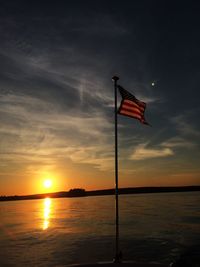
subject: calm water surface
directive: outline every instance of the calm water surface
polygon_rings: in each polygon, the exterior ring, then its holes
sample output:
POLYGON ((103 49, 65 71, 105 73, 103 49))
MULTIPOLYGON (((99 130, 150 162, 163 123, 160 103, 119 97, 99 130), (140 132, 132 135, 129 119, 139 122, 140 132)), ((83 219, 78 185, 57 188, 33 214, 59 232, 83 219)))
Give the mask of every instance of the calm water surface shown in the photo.
MULTIPOLYGON (((115 203, 114 196, 99 196, 97 197, 73 198, 49 199, 8 202, 0 202, 0 266, 60 266, 66 264, 85 262, 91 262, 111 260, 114 255, 115 227, 114 223, 115 217, 115 203)), ((134 260, 146 262, 150 262, 169 263, 174 259, 183 251, 191 246, 200 244, 200 196, 199 192, 190 192, 186 193, 147 194, 133 195, 122 195, 119 197, 120 205, 120 245, 125 260, 134 260)))

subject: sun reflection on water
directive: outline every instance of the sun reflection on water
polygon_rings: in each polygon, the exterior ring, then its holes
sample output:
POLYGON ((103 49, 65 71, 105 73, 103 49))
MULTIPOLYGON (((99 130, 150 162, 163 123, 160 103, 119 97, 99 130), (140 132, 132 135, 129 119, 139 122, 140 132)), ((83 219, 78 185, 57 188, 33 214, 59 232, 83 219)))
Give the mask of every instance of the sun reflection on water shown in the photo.
POLYGON ((43 215, 44 219, 43 226, 43 230, 46 230, 49 226, 49 221, 51 208, 51 204, 52 200, 49 198, 45 198, 44 201, 44 211, 43 215))

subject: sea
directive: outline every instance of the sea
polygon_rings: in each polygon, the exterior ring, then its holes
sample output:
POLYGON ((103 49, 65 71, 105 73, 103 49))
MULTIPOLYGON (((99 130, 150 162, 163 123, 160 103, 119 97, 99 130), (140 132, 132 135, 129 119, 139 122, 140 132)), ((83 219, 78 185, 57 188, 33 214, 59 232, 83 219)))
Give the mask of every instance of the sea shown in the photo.
MULTIPOLYGON (((90 263, 106 261, 112 261, 115 254, 115 196, 102 196, 71 198, 50 198, 34 200, 0 202, 0 267, 23 266, 31 267, 36 266, 42 267, 51 266, 64 266, 69 264, 90 263)), ((123 257, 124 261, 150 262, 168 264, 176 259, 183 253, 193 247, 200 247, 200 192, 181 192, 177 193, 158 193, 123 195, 119 195, 119 244, 123 257)))

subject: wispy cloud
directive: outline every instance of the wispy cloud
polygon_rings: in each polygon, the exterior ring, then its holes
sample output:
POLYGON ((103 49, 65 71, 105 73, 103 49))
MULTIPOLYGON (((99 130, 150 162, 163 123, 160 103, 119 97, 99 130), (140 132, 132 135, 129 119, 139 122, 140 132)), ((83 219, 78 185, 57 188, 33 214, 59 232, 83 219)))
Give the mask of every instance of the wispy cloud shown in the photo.
POLYGON ((161 146, 171 148, 180 148, 178 147, 187 148, 191 148, 195 147, 195 144, 193 142, 189 141, 188 140, 181 137, 180 137, 176 136, 178 137, 173 137, 161 143, 161 146))
POLYGON ((111 169, 112 165, 111 155, 113 154, 113 147, 110 143, 110 139, 113 135, 107 133, 112 132, 113 126, 104 114, 97 110, 92 113, 86 113, 81 111, 77 114, 73 112, 66 112, 59 109, 56 104, 29 96, 21 95, 14 95, 8 94, 1 97, 0 113, 1 115, 1 126, 0 133, 2 145, 1 158, 5 162, 16 162, 16 156, 20 162, 26 163, 28 169, 32 169, 29 167, 36 164, 50 165, 54 166, 59 158, 68 158, 77 163, 83 163, 90 164, 99 169, 111 169))
POLYGON ((180 134, 186 136, 191 136, 195 137, 200 136, 200 130, 196 128, 195 124, 194 123, 194 118, 196 118, 194 112, 188 111, 190 112, 186 112, 183 114, 179 115, 172 118, 171 121, 173 123, 180 134))
POLYGON ((135 160, 141 160, 155 158, 166 157, 174 155, 174 153, 172 149, 170 148, 149 148, 148 149, 147 144, 141 144, 137 146, 130 157, 130 159, 135 160))
POLYGON ((133 151, 130 157, 130 159, 135 160, 141 160, 155 158, 160 158, 164 157, 173 156, 178 153, 180 149, 188 150, 189 149, 194 149, 199 145, 194 141, 192 141, 185 136, 186 137, 179 136, 175 136, 156 144, 155 141, 153 146, 150 141, 145 143, 141 143, 138 145, 136 147, 133 151))

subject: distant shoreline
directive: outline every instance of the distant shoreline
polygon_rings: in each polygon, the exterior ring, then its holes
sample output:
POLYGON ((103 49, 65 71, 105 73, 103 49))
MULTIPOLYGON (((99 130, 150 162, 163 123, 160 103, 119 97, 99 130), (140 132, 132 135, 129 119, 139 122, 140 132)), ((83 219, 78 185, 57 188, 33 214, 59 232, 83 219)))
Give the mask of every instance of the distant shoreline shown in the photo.
MULTIPOLYGON (((109 195, 114 195, 115 193, 115 189, 111 189, 97 190, 87 191, 83 189, 70 189, 72 190, 59 192, 51 193, 38 194, 30 195, 24 195, 20 196, 16 195, 14 196, 0 196, 0 201, 10 201, 23 200, 42 199, 47 197, 54 198, 61 198, 82 197, 98 196, 109 195)), ((133 194, 152 193, 164 193, 179 192, 183 192, 200 191, 200 186, 175 186, 171 187, 139 187, 123 188, 119 188, 119 194, 133 194)))

